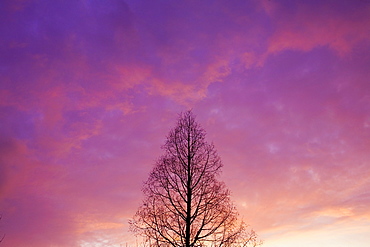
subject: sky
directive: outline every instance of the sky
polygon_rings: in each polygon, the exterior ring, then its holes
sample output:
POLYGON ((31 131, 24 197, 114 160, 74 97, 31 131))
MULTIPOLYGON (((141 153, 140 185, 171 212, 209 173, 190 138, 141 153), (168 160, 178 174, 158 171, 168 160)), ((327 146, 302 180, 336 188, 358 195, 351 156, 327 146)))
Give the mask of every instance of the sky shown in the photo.
POLYGON ((242 219, 252 227, 264 242, 264 247, 328 247, 369 246, 370 235, 370 2, 366 0, 321 0, 305 1, 283 0, 156 0, 1 0, 0 5, 0 212, 0 236, 6 235, 0 246, 18 247, 138 246, 139 240, 128 229, 128 224, 143 199, 141 188, 155 162, 163 153, 161 147, 181 112, 192 109, 199 124, 206 130, 208 142, 213 142, 224 164, 220 180, 225 182, 242 219))

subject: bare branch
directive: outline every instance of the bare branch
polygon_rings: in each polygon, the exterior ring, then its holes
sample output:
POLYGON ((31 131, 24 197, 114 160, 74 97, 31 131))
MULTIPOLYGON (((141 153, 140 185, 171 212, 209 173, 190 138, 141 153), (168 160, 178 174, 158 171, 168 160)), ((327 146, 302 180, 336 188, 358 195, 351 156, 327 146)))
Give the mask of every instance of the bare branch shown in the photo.
POLYGON ((158 160, 147 181, 144 185, 143 192, 146 197, 133 218, 130 222, 131 230, 136 233, 147 238, 150 247, 154 246, 159 247, 165 246, 184 247, 216 246, 221 247, 253 247, 261 244, 254 231, 248 231, 244 223, 238 223, 236 209, 230 199, 230 193, 225 184, 217 180, 222 168, 221 160, 216 151, 213 144, 208 144, 205 140, 205 130, 200 127, 191 111, 181 114, 175 128, 171 130, 163 147, 165 154, 158 160))

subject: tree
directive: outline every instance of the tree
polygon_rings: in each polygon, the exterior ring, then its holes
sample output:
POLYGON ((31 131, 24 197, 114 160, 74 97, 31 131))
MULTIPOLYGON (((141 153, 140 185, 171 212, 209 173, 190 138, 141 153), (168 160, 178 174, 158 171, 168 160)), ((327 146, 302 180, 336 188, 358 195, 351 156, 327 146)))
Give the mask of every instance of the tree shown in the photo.
MULTIPOLYGON (((5 236, 5 233, 0 239, 0 243, 4 240, 5 236)), ((2 219, 2 215, 0 215, 0 221, 2 219)))
POLYGON ((137 234, 143 236, 151 246, 195 247, 202 246, 216 246, 220 247, 237 246, 255 246, 261 244, 254 231, 248 231, 246 224, 237 220, 238 213, 230 198, 230 192, 223 182, 218 181, 217 178, 221 171, 222 163, 213 144, 207 143, 205 139, 206 131, 199 126, 190 110, 180 115, 176 128, 171 130, 163 147, 165 153, 158 160, 143 188, 145 198, 130 223, 131 230, 137 234))

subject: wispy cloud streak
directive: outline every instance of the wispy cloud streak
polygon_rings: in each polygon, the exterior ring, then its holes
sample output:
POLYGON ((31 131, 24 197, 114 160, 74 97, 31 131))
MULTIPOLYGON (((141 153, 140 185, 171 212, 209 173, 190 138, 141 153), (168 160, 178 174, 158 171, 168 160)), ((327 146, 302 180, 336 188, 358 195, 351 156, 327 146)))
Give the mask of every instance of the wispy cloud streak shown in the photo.
POLYGON ((5 233, 4 246, 119 246, 125 244, 135 245, 135 238, 128 230, 127 221, 133 214, 141 199, 140 187, 161 151, 161 147, 179 112, 192 108, 201 124, 207 131, 209 140, 214 142, 225 164, 222 177, 230 188, 241 214, 265 240, 265 246, 312 246, 312 235, 317 236, 317 242, 330 246, 363 246, 370 241, 365 229, 370 223, 370 182, 369 149, 370 145, 369 26, 369 4, 365 1, 313 1, 305 3, 288 1, 130 1, 4 1, 0 10, 0 155, 0 234, 5 233), (334 240, 333 235, 343 237, 334 240))

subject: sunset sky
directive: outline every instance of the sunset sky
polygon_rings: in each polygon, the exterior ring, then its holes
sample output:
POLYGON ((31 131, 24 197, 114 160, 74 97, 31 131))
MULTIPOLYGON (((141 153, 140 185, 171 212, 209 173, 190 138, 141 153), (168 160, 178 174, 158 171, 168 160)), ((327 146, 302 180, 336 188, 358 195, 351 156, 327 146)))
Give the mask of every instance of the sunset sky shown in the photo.
POLYGON ((6 235, 0 246, 13 247, 40 247, 121 246, 136 247, 139 240, 128 230, 128 223, 143 199, 141 188, 155 162, 163 152, 161 148, 170 129, 174 127, 180 112, 192 109, 198 122, 207 132, 207 141, 213 142, 224 164, 223 172, 219 179, 227 184, 242 219, 250 225, 264 241, 264 247, 369 247, 370 238, 370 2, 366 0, 299 1, 289 0, 66 0, 1 0, 0 5, 0 213, 0 236, 6 235))

